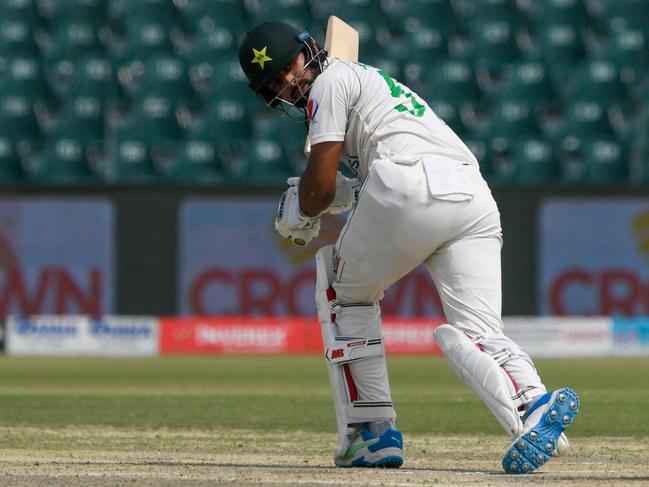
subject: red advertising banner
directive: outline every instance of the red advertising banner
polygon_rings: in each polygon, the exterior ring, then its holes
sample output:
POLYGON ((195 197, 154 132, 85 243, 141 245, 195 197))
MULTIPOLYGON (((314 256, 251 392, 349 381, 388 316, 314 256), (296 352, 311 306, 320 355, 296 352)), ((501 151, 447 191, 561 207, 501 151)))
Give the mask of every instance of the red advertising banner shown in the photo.
MULTIPOLYGON (((203 317, 193 318, 160 318, 160 354, 319 354, 323 353, 320 325, 315 318, 308 317, 298 318, 203 317)), ((388 353, 401 354, 437 354, 441 353, 433 337, 433 329, 444 322, 440 320, 416 319, 397 319, 385 318, 382 329, 388 353)))

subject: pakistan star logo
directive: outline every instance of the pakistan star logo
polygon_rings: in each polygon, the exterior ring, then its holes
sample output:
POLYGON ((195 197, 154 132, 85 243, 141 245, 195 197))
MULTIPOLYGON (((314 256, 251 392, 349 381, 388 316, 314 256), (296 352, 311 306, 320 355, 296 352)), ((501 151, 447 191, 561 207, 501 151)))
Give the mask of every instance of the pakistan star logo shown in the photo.
POLYGON ((259 50, 259 51, 253 48, 253 51, 254 57, 251 62, 251 63, 255 63, 259 64, 262 70, 264 69, 264 63, 273 59, 266 54, 267 47, 266 45, 263 49, 259 50))

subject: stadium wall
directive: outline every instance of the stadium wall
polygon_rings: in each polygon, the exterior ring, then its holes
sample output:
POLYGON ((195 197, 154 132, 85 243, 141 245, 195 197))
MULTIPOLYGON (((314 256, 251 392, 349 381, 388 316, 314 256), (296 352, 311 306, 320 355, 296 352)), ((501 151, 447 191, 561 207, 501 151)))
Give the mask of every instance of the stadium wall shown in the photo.
MULTIPOLYGON (((25 318, 10 317, 7 321, 6 338, 6 353, 12 356, 50 356, 149 357, 161 355, 252 354, 322 354, 323 349, 320 326, 314 317, 278 318, 222 317, 149 317, 107 316, 95 319, 84 316, 46 316, 25 318)), ((649 355, 649 319, 614 319, 606 317, 569 317, 565 318, 509 317, 504 320, 505 332, 536 358, 564 358, 649 355)), ((443 322, 438 319, 416 319, 384 317, 382 330, 387 352, 391 354, 442 354, 433 337, 433 329, 443 322)), ((362 345, 363 340, 358 340, 355 345, 362 345)))
MULTIPOLYGON (((42 208, 53 208, 52 202, 78 200, 84 208, 99 202, 97 214, 89 219, 105 222, 87 233, 95 234, 110 225, 111 231, 101 245, 91 239, 88 244, 89 248, 107 247, 99 253, 97 264, 89 257, 93 268, 103 265, 108 269, 105 273, 83 275, 77 279, 94 283, 95 276, 106 289, 103 300, 93 300, 92 289, 85 294, 75 287, 75 278, 53 268, 38 277, 9 272, 15 267, 20 271, 21 262, 12 267, 3 262, 5 272, 0 303, 0 310, 8 314, 12 306, 22 306, 31 314, 50 313, 58 305, 62 311, 101 313, 128 315, 177 315, 183 308, 178 288, 181 244, 179 229, 183 205, 189 201, 216 202, 233 198, 233 206, 258 203, 273 205, 281 187, 193 187, 163 186, 134 186, 59 187, 27 186, 2 188, 0 209, 4 210, 17 202, 43 203, 42 208), (55 281, 59 289, 51 296, 38 294, 41 285, 45 287, 55 281), (97 304, 86 309, 65 309, 66 299, 81 308, 86 301, 97 304), (106 215, 105 208, 111 208, 110 215, 106 215)), ((494 194, 500 207, 504 232, 503 263, 503 315, 536 315, 542 307, 539 303, 539 252, 542 241, 539 231, 541 210, 545 202, 555 200, 574 202, 598 200, 632 201, 649 209, 646 188, 537 188, 494 188, 494 194)), ((77 256, 83 253, 75 248, 76 239, 57 241, 60 236, 72 232, 78 215, 63 208, 56 214, 64 224, 53 224, 52 215, 44 214, 50 225, 40 234, 15 237, 21 246, 40 256, 39 243, 46 249, 53 241, 69 250, 69 254, 77 256)), ((641 291, 649 280, 647 272, 649 265, 644 265, 635 279, 639 289, 631 310, 633 315, 649 314, 649 297, 641 291)), ((232 221, 234 238, 231 250, 233 256, 250 237, 245 232, 245 223, 232 221), (236 239, 236 231, 243 231, 240 243, 236 239)), ((574 221, 564 222, 554 232, 568 232, 581 216, 577 211, 574 221)), ((606 313, 597 313, 597 309, 590 310, 584 305, 582 314, 616 314, 616 308, 606 313)), ((605 228, 601 229, 598 238, 617 239, 605 228)), ((596 239, 589 243, 590 250, 597 252, 602 243, 596 239)), ((226 230, 229 221, 226 213, 219 223, 226 230)), ((10 217, 5 219, 10 221, 0 230, 11 234, 10 217)), ((300 314, 288 307, 278 314, 300 314)), ((312 276, 307 273, 297 277, 308 282, 312 276)), ((38 216, 38 205, 33 205, 32 212, 38 216)), ((271 221, 273 209, 264 217, 271 221)), ((407 314, 418 315, 416 308, 407 314)), ((433 311, 423 313, 432 316, 433 311)), ((258 309, 251 314, 260 314, 258 309)))

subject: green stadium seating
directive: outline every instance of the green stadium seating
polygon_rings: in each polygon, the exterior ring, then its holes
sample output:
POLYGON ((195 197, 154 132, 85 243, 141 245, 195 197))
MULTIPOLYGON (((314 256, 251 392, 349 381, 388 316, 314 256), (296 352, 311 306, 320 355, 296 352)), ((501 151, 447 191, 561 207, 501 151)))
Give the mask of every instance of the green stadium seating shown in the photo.
POLYGON ((91 168, 93 157, 99 157, 99 153, 95 152, 96 146, 91 148, 87 147, 87 140, 82 136, 66 131, 67 133, 56 136, 48 141, 44 149, 32 163, 25 166, 28 170, 27 179, 31 181, 53 183, 85 183, 99 180, 98 176, 91 168))
POLYGON ((185 2, 178 2, 179 12, 186 23, 194 33, 198 34, 202 31, 210 33, 216 25, 230 25, 232 28, 240 31, 245 30, 246 22, 248 15, 244 3, 239 0, 212 0, 208 1, 200 0, 188 0, 185 2))
POLYGON ((300 29, 310 29, 311 24, 313 24, 313 15, 310 2, 307 0, 264 0, 245 3, 249 15, 253 24, 257 24, 270 19, 280 19, 300 29))
POLYGON ((451 59, 452 60, 444 60, 436 64, 432 67, 425 83, 426 90, 420 94, 428 101, 435 100, 442 100, 461 105, 467 103, 475 103, 481 100, 481 91, 474 71, 471 65, 465 62, 451 59))
POLYGON ((54 125, 59 129, 65 129, 79 137, 82 137, 86 144, 97 145, 101 145, 105 136, 106 120, 106 109, 103 99, 95 96, 79 94, 74 94, 64 99, 64 104, 59 117, 55 120, 54 125))
POLYGON ((392 31, 398 33, 416 33, 418 30, 430 28, 441 31, 448 35, 456 30, 454 11, 450 0, 389 0, 378 3, 381 10, 382 17, 389 26, 392 31))
POLYGON ((34 0, 0 0, 0 19, 9 19, 26 22, 27 23, 33 25, 39 22, 39 11, 34 0))
POLYGON ((96 96, 107 102, 116 104, 121 95, 121 88, 114 65, 105 54, 87 54, 69 63, 61 64, 58 69, 49 73, 53 88, 58 96, 64 98, 69 95, 79 95, 96 96))
POLYGON ((283 184, 288 177, 299 175, 292 172, 284 153, 282 145, 280 140, 271 138, 259 138, 255 137, 251 142, 249 157, 250 157, 250 174, 249 179, 251 182, 263 184, 283 184))
POLYGON ((170 160, 164 171, 166 178, 173 181, 188 183, 215 183, 227 181, 221 170, 214 136, 211 132, 203 128, 189 134, 179 143, 175 154, 170 160))
POLYGON ((620 143, 615 140, 599 139, 588 140, 583 146, 584 158, 589 170, 589 180, 591 183, 604 184, 619 183, 627 180, 629 175, 629 170, 624 149, 620 143))
POLYGON ((585 0, 524 0, 519 2, 524 12, 531 18, 534 23, 560 23, 572 25, 579 29, 586 28, 592 25, 593 21, 588 11, 585 0))
POLYGON ((21 159, 13 140, 4 136, 0 136, 0 181, 1 183, 21 181, 24 177, 23 170, 21 166, 21 159))
POLYGON ((556 181, 558 170, 551 144, 543 139, 531 139, 516 139, 513 144, 512 152, 513 160, 517 167, 517 173, 514 182, 520 184, 546 184, 556 181))
POLYGON ((461 136, 465 134, 468 130, 467 124, 463 118, 460 108, 456 105, 442 100, 432 100, 429 104, 436 115, 442 120, 457 134, 461 136))
POLYGON ((142 62, 151 56, 174 52, 174 33, 177 29, 174 25, 159 19, 150 19, 135 16, 126 18, 124 36, 115 39, 110 48, 111 54, 118 68, 130 67, 137 70, 138 66, 132 67, 133 63, 142 62))
POLYGON ((168 99, 174 106, 195 107, 197 96, 192 86, 187 67, 182 59, 172 53, 163 53, 158 55, 154 55, 146 60, 138 71, 138 75, 129 83, 130 95, 134 98, 138 98, 146 94, 154 93, 158 96, 168 99))
POLYGON ((31 100, 27 96, 0 92, 0 134, 13 140, 20 151, 26 154, 30 154, 39 149, 42 145, 43 135, 31 100))
POLYGON ((243 138, 220 138, 217 142, 217 155, 221 169, 229 182, 234 183, 242 183, 247 182, 251 174, 251 163, 252 157, 251 153, 250 140, 243 138))
POLYGON ((593 136, 587 136, 583 138, 569 136, 564 139, 560 146, 558 159, 561 167, 561 181, 565 183, 578 183, 591 185, 621 183, 627 181, 629 174, 629 170, 624 149, 615 139, 600 138, 593 136))
POLYGON ((272 113, 252 92, 238 63, 237 46, 246 30, 265 19, 283 19, 310 31, 323 45, 327 16, 336 14, 360 30, 360 61, 382 68, 426 100, 435 113, 466 141, 490 182, 503 185, 649 183, 649 148, 646 115, 649 57, 649 11, 646 0, 85 0, 0 0, 0 181, 73 181, 95 181, 103 174, 109 182, 147 182, 282 185, 287 176, 300 174, 307 160, 303 154, 304 132, 302 126, 272 113))
POLYGON ((571 101, 594 101, 608 108, 615 105, 623 105, 628 101, 626 88, 622 80, 618 66, 610 62, 600 61, 591 61, 584 64, 576 70, 571 81, 567 87, 567 99, 571 101))
POLYGON ((499 96, 499 101, 523 102, 527 103, 536 114, 541 114, 558 109, 558 102, 557 95, 551 81, 545 64, 538 62, 523 62, 512 65, 505 75, 499 96))
POLYGON ((399 57, 401 65, 401 71, 404 83, 416 91, 419 91, 421 86, 428 75, 429 75, 432 64, 448 59, 450 55, 448 45, 448 35, 444 30, 427 27, 422 27, 405 34, 405 39, 402 45, 403 52, 399 57))
POLYGON ((39 63, 37 58, 23 54, 6 58, 3 72, 0 72, 0 94, 8 95, 9 94, 29 97, 32 103, 43 103, 48 104, 53 101, 53 94, 50 88, 41 64, 39 63))
POLYGON ((474 47, 471 56, 479 66, 486 68, 499 68, 504 65, 517 61, 521 56, 521 51, 518 45, 517 38, 517 31, 518 27, 516 23, 506 20, 492 20, 490 21, 482 21, 471 26, 471 45, 474 47))
POLYGON ((487 137, 492 138, 497 136, 504 137, 540 136, 540 127, 532 108, 526 101, 505 101, 496 105, 491 112, 482 129, 487 137))
POLYGON ((581 138, 587 136, 607 137, 614 138, 614 131, 610 121, 608 113, 605 106, 595 101, 575 101, 566 108, 564 123, 563 133, 576 136, 581 138))
POLYGON ((108 153, 111 164, 107 168, 105 174, 108 180, 123 183, 158 182, 162 180, 162 174, 158 163, 153 154, 150 135, 134 122, 124 123, 115 130, 111 149, 108 153))
POLYGON ((179 107, 173 104, 173 100, 157 93, 151 92, 136 100, 132 113, 127 116, 125 123, 135 125, 141 133, 146 134, 149 141, 154 146, 164 146, 172 144, 176 141, 180 140, 183 134, 183 127, 181 124, 179 107))
POLYGON ((635 28, 647 32, 649 31, 649 11, 645 0, 610 0, 602 3, 602 10, 601 15, 610 30, 625 30, 635 28))
POLYGON ((0 59, 4 59, 11 56, 36 56, 38 53, 38 47, 36 43, 33 25, 23 20, 15 20, 10 17, 0 17, 0 59))
POLYGON ((574 69, 586 59, 586 47, 580 30, 573 25, 562 23, 537 24, 537 28, 532 37, 532 44, 528 58, 537 61, 545 63, 554 85, 560 90, 567 82, 574 69))
POLYGON ((612 63, 622 70, 622 76, 635 82, 641 79, 649 66, 649 48, 647 34, 641 30, 637 29, 626 29, 611 32, 608 37, 604 38, 592 52, 591 57, 596 60, 612 63))
POLYGON ((208 32, 201 31, 195 36, 192 44, 186 56, 189 75, 198 93, 206 98, 210 92, 212 86, 216 83, 218 78, 216 75, 219 66, 231 61, 232 57, 232 52, 236 50, 236 32, 227 26, 218 25, 208 32))

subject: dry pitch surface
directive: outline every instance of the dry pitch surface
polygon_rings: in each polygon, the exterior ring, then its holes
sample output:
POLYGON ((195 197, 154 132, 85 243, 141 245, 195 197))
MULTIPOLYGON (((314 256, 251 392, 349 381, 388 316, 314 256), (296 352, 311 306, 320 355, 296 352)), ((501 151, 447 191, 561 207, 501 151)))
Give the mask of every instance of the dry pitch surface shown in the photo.
POLYGON ((0 449, 0 485, 23 486, 139 485, 154 486, 189 485, 222 485, 233 486, 266 485, 424 486, 433 485, 515 485, 533 483, 537 485, 604 486, 617 485, 649 485, 649 438, 575 438, 569 456, 553 460, 531 476, 507 476, 500 471, 500 458, 508 444, 504 436, 448 436, 412 435, 405 438, 407 458, 404 467, 398 470, 336 469, 331 464, 331 449, 335 441, 334 435, 318 433, 294 433, 282 435, 249 431, 185 431, 177 430, 143 431, 94 427, 50 429, 1 427, 0 434, 19 447, 0 449))

